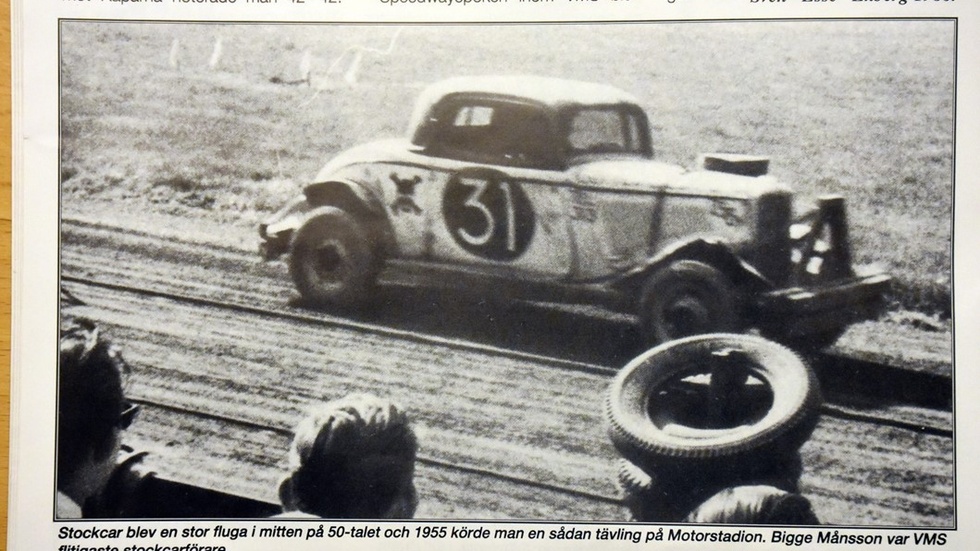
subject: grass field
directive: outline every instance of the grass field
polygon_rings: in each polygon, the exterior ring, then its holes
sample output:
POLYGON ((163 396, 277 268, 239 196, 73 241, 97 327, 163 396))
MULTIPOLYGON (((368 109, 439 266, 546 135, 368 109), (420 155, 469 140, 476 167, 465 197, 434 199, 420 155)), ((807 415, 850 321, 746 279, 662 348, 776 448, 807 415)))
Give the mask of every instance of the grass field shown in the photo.
POLYGON ((772 173, 798 190, 800 205, 828 192, 846 196, 856 260, 881 263, 897 277, 895 305, 949 317, 950 299, 955 28, 952 21, 763 22, 605 25, 407 26, 189 25, 70 22, 62 23, 62 199, 66 215, 107 208, 134 214, 152 213, 226 224, 230 231, 254 232, 255 224, 299 189, 331 155, 358 142, 403 133, 415 97, 423 85, 448 76, 490 73, 542 74, 609 83, 634 93, 651 115, 658 157, 689 167, 700 152, 717 151, 766 154, 772 157, 772 173), (353 78, 345 79, 356 46, 385 50, 398 34, 390 53, 364 52, 353 78), (272 82, 299 80, 304 55, 310 64, 313 87, 272 82), (220 37, 223 53, 213 68, 208 66, 220 37))

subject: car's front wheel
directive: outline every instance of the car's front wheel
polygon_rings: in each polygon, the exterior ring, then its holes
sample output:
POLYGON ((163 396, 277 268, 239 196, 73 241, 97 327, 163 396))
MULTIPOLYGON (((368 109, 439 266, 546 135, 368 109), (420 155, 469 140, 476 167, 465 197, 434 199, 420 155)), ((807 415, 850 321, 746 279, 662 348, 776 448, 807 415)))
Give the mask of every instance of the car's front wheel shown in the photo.
POLYGON ((643 287, 640 300, 640 316, 646 342, 651 345, 693 335, 736 331, 739 325, 736 292, 733 285, 723 273, 709 264, 692 260, 679 260, 659 269, 650 276, 643 287))
POLYGON ((365 231, 354 217, 342 210, 334 207, 320 207, 309 214, 292 239, 289 267, 292 278, 303 299, 311 304, 350 307, 362 306, 368 299, 379 273, 379 261, 365 231))

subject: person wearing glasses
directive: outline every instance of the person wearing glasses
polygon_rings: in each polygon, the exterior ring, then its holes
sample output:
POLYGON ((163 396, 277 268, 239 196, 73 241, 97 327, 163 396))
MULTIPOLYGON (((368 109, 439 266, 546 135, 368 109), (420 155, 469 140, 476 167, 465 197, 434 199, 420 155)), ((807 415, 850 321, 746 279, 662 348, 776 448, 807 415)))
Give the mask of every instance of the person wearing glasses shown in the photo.
POLYGON ((83 318, 69 321, 62 327, 60 339, 60 358, 58 380, 57 486, 56 515, 60 519, 81 518, 86 501, 96 496, 106 485, 116 466, 121 447, 121 432, 130 426, 140 408, 125 400, 124 390, 129 368, 115 345, 99 334, 99 330, 92 321, 83 318))
POLYGON ((413 517, 418 502, 413 480, 418 441, 406 413, 392 402, 372 395, 354 394, 316 406, 296 427, 289 455, 290 472, 280 484, 280 497, 284 512, 279 517, 315 517, 337 519, 407 519, 413 517))

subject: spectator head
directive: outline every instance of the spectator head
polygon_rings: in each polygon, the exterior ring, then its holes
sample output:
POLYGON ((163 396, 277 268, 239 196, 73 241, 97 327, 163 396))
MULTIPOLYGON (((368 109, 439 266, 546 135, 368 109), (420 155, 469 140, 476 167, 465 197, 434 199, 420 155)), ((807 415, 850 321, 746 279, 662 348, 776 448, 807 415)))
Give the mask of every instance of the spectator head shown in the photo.
POLYGON ((682 522, 794 524, 793 520, 814 518, 811 510, 808 517, 800 507, 802 503, 809 512, 809 502, 798 493, 803 468, 801 455, 794 450, 792 453, 773 453, 709 462, 703 460, 672 464, 674 468, 662 468, 655 472, 648 472, 625 460, 621 461, 618 479, 624 494, 624 502, 633 520, 645 522, 682 522))
POLYGON ((95 324, 88 319, 76 319, 66 323, 61 332, 58 383, 58 443, 57 488, 79 504, 102 489, 111 474, 120 446, 120 432, 128 426, 137 411, 125 401, 123 392, 125 379, 129 369, 116 347, 107 339, 101 336, 95 324))
POLYGON ((325 518, 412 518, 417 502, 413 480, 417 441, 405 412, 389 401, 370 395, 352 395, 318 406, 297 426, 289 455, 291 473, 284 479, 280 487, 280 497, 285 511, 297 511, 325 518))
POLYGON ((689 514, 684 522, 702 523, 804 525, 818 525, 819 521, 814 513, 808 500, 801 495, 789 492, 767 485, 750 485, 726 488, 710 498, 689 514))

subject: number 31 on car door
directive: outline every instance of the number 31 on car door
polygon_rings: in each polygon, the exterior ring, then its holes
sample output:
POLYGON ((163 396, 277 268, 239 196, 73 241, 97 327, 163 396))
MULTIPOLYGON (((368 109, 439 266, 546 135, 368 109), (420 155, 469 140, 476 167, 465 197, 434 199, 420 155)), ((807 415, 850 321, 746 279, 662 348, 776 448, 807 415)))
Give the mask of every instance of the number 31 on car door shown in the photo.
POLYGON ((504 174, 495 171, 480 170, 457 173, 450 177, 443 196, 443 215, 447 230, 458 245, 473 255, 493 261, 509 261, 520 257, 527 249, 532 239, 535 226, 534 213, 527 195, 519 185, 504 174))

